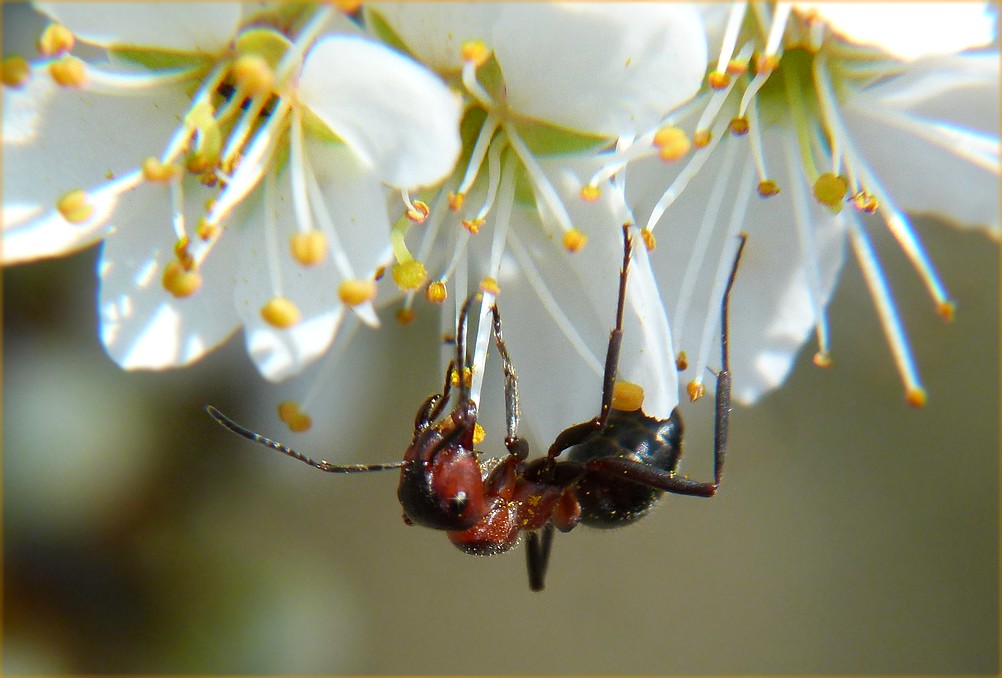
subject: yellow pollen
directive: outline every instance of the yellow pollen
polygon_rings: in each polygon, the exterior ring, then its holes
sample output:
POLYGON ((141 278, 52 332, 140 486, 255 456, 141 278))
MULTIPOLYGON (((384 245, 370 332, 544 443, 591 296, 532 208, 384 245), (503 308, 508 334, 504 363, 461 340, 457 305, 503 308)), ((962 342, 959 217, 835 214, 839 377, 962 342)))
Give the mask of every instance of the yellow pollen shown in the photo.
POLYGON ((729 123, 729 129, 734 136, 742 136, 748 133, 749 129, 749 124, 747 119, 743 117, 734 117, 729 123))
POLYGON ((196 229, 196 235, 204 241, 210 240, 212 238, 218 233, 219 229, 218 225, 210 222, 203 216, 199 221, 198 225, 196 229))
POLYGON ((854 207, 858 210, 867 213, 873 213, 879 208, 879 202, 876 197, 864 191, 860 191, 852 196, 852 202, 854 207))
POLYGON ((345 304, 353 307, 369 301, 375 298, 377 292, 375 280, 348 279, 342 282, 339 287, 338 293, 341 300, 345 304))
POLYGON ((747 72, 749 62, 733 59, 728 62, 726 69, 727 73, 734 75, 742 75, 747 72))
POLYGON ((174 246, 174 253, 179 263, 188 271, 192 271, 195 266, 194 260, 190 253, 189 248, 190 241, 187 236, 181 236, 176 242, 174 246))
POLYGON ((476 67, 481 66, 489 57, 491 52, 483 41, 477 40, 464 42, 461 47, 461 57, 464 62, 471 63, 476 67))
POLYGON ((151 182, 166 183, 171 181, 180 175, 183 170, 180 166, 171 163, 165 164, 161 162, 158 158, 152 156, 145 159, 142 163, 142 170, 144 179, 151 182))
POLYGON ((232 74, 238 85, 248 94, 252 96, 258 96, 270 93, 275 85, 275 73, 265 58, 259 54, 247 53, 238 57, 232 66, 232 74))
POLYGON ((89 200, 89 196, 85 191, 78 189, 67 193, 60 198, 56 204, 57 209, 64 218, 71 223, 78 224, 86 222, 93 214, 95 208, 89 200))
POLYGON ((937 304, 937 313, 947 322, 951 322, 954 320, 956 307, 954 303, 950 301, 944 301, 937 304))
POLYGON ((362 7, 362 0, 331 0, 332 6, 344 13, 349 14, 357 12, 362 7))
POLYGON ((762 74, 769 74, 779 66, 779 57, 773 53, 769 55, 762 55, 756 58, 756 72, 762 74))
POLYGON ((823 173, 815 182, 813 188, 813 192, 816 199, 834 213, 838 213, 842 208, 842 203, 848 191, 848 182, 846 178, 842 176, 829 173, 823 173))
POLYGON ((695 132, 693 139, 693 144, 698 148, 704 148, 709 144, 712 138, 712 134, 710 130, 699 130, 695 132))
POLYGON ((652 231, 648 227, 640 230, 641 237, 648 252, 655 250, 656 245, 656 238, 652 231))
POLYGON ((570 229, 563 234, 562 242, 564 247, 570 252, 578 252, 584 247, 588 239, 586 235, 581 231, 577 229, 570 229))
POLYGON ((407 325, 414 321, 415 317, 415 314, 413 310, 409 308, 402 308, 397 311, 396 316, 397 321, 402 325, 407 325))
POLYGON ((194 152, 187 156, 185 163, 185 168, 191 173, 200 175, 208 171, 213 166, 213 160, 205 154, 198 152, 194 152))
POLYGON ((479 288, 482 292, 491 294, 497 297, 500 293, 500 288, 497 281, 492 277, 484 277, 480 283, 479 288))
POLYGON ((694 402, 705 395, 705 388, 703 384, 692 381, 687 386, 687 392, 691 402, 694 402))
POLYGON ((905 398, 908 405, 917 408, 921 408, 925 406, 927 401, 927 395, 924 389, 916 387, 910 388, 906 391, 905 398))
POLYGON ((624 411, 634 411, 638 410, 642 407, 644 398, 644 390, 640 385, 630 382, 617 380, 614 385, 611 408, 615 410, 624 411))
POLYGON ((51 57, 71 51, 75 43, 75 38, 72 32, 64 26, 57 24, 49 24, 44 30, 40 36, 37 43, 37 49, 42 56, 51 57))
POLYGON ((162 284, 165 290, 177 298, 184 298, 189 297, 196 293, 202 285, 203 280, 201 275, 196 271, 186 269, 180 261, 173 261, 165 267, 162 279, 162 284))
POLYGON ((31 74, 31 68, 28 62, 22 57, 17 55, 13 55, 5 58, 0 66, 2 70, 2 81, 4 86, 14 88, 18 88, 24 86, 29 81, 31 74))
POLYGON ((687 355, 685 351, 679 351, 676 357, 676 367, 679 372, 684 371, 688 366, 688 362, 687 355))
POLYGON ((427 276, 427 272, 425 266, 419 261, 415 259, 395 264, 392 270, 392 275, 395 282, 400 289, 405 291, 418 289, 424 282, 427 276))
POLYGON ((589 184, 582 187, 579 194, 582 200, 591 203, 596 201, 601 196, 601 190, 597 185, 589 184))
POLYGON ((425 202, 418 200, 412 201, 413 208, 408 208, 405 213, 406 217, 413 222, 417 224, 421 224, 426 220, 430 213, 430 208, 425 202))
POLYGON ((707 81, 710 87, 715 90, 721 90, 726 88, 730 83, 730 77, 727 72, 722 72, 717 70, 713 70, 708 75, 707 81))
POLYGON ((477 219, 465 220, 461 221, 462 226, 472 234, 477 234, 482 226, 486 221, 482 218, 475 218, 477 219))
POLYGON ((813 357, 813 362, 817 367, 827 368, 831 367, 833 363, 830 354, 826 351, 817 351, 813 357))
POLYGON ((466 193, 457 193, 449 192, 447 198, 450 210, 457 211, 461 209, 465 201, 466 193))
POLYGON ((286 401, 279 404, 277 409, 279 418, 294 432, 303 432, 309 430, 312 424, 310 416, 301 410, 297 402, 291 401, 286 401))
POLYGON ((55 82, 59 85, 65 87, 81 87, 85 85, 87 81, 87 77, 85 63, 81 60, 68 54, 50 64, 49 68, 50 74, 55 82))
POLYGON ((760 182, 758 186, 758 192, 761 197, 767 198, 776 195, 781 191, 778 185, 775 181, 767 179, 760 182))
MULTIPOLYGON (((467 367, 463 367, 463 377, 465 386, 468 387, 472 385, 472 370, 467 367)), ((449 376, 450 384, 454 387, 459 387, 459 376, 456 369, 452 369, 449 376)))
POLYGON ((472 440, 474 445, 479 445, 486 438, 486 433, 483 427, 477 422, 475 422, 474 427, 473 436, 472 440))
POLYGON ((446 286, 443 281, 433 281, 426 286, 425 295, 427 300, 432 303, 440 304, 446 301, 448 295, 446 286))
MULTIPOLYGON (((659 156, 662 161, 669 162, 681 159, 688 153, 692 146, 687 134, 681 129, 677 127, 666 126, 658 129, 652 141, 653 145, 659 149, 659 156)), ((708 137, 706 143, 710 142, 708 137)), ((697 146, 700 146, 697 139, 697 146)))
POLYGON ((289 299, 282 297, 274 297, 265 304, 260 310, 261 317, 270 325, 276 328, 285 329, 292 327, 301 321, 301 313, 297 306, 289 299))
POLYGON ((324 233, 317 230, 306 231, 293 234, 290 240, 291 252, 296 261, 305 266, 311 266, 316 265, 324 261, 327 255, 327 241, 324 233))

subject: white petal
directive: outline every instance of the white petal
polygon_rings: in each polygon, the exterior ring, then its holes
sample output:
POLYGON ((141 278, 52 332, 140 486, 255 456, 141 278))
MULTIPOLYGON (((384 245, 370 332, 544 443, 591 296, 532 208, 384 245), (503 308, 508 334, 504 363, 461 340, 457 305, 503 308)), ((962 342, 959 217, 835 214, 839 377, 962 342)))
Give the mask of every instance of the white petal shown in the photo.
POLYGON ((436 183, 452 170, 460 149, 458 127, 460 112, 460 100, 433 74, 412 60, 374 42, 354 37, 336 36, 320 39, 308 55, 300 81, 300 97, 385 183, 403 188, 413 188, 436 183))
POLYGON ((640 132, 655 126, 665 113, 689 99, 698 90, 707 65, 705 32, 694 7, 659 3, 558 4, 526 3, 507 5, 494 30, 492 47, 503 72, 509 105, 515 112, 576 130, 614 136, 640 132))
MULTIPOLYGON (((232 305, 231 289, 234 272, 234 251, 216 247, 200 271, 204 281, 201 290, 189 298, 177 299, 163 289, 162 282, 164 267, 173 260, 174 235, 170 225, 171 214, 164 200, 164 209, 158 212, 147 202, 145 228, 138 225, 122 229, 106 241, 98 271, 100 279, 99 308, 102 341, 110 356, 124 369, 161 369, 186 365, 197 360, 223 342, 238 327, 238 319, 232 305)), ((193 185, 186 189, 193 199, 196 191, 193 185)), ((160 187, 147 187, 151 190, 167 191, 160 187)))
POLYGON ((438 2, 378 2, 364 4, 365 9, 379 14, 393 30, 411 52, 432 69, 443 74, 462 69, 461 48, 464 42, 472 40, 488 41, 491 29, 501 6, 495 3, 438 2))
POLYGON ((34 5, 55 20, 65 25, 82 40, 106 47, 117 46, 131 46, 213 54, 221 52, 235 36, 241 16, 240 3, 138 3, 42 2, 34 5))
POLYGON ((893 3, 873 3, 799 2, 794 5, 803 12, 817 14, 844 38, 854 43, 879 47, 890 54, 906 60, 911 60, 929 54, 955 53, 965 49, 985 46, 993 41, 997 28, 997 9, 988 3, 951 2, 893 3))
POLYGON ((58 199, 71 190, 97 190, 109 184, 107 176, 122 177, 135 170, 146 156, 158 155, 178 124, 176 113, 186 108, 188 99, 180 88, 164 88, 131 97, 113 97, 57 87, 41 72, 23 90, 4 88, 3 173, 3 261, 8 263, 64 254, 89 245, 105 236, 111 228, 128 226, 131 219, 144 219, 142 209, 115 211, 120 201, 106 194, 98 202, 95 216, 82 225, 69 224, 54 209, 58 199))

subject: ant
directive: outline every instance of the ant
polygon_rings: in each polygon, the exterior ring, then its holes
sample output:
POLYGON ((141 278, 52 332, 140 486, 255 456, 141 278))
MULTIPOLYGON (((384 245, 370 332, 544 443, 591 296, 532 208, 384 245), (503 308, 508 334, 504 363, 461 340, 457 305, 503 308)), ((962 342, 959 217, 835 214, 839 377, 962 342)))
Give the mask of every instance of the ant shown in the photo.
MULTIPOLYGON (((440 530, 465 530, 481 522, 487 512, 492 493, 485 485, 485 477, 473 446, 476 430, 477 406, 471 397, 466 376, 467 364, 464 342, 470 305, 478 295, 471 295, 463 304, 457 322, 456 357, 449 363, 442 392, 428 397, 416 413, 413 438, 401 462, 337 465, 324 460, 318 462, 281 443, 254 432, 236 423, 210 404, 206 407, 208 414, 221 425, 236 434, 329 473, 359 473, 401 469, 397 495, 403 509, 403 520, 409 525, 417 524, 440 530), (455 408, 448 415, 444 414, 452 392, 454 376, 458 385, 455 408)), ((516 433, 518 418, 517 376, 501 333, 501 317, 496 305, 491 305, 493 337, 503 364, 508 435, 505 442, 512 458, 525 459, 529 447, 516 433)))
POLYGON ((747 236, 742 234, 725 290, 721 310, 722 365, 716 376, 716 402, 713 482, 694 481, 677 473, 683 450, 683 421, 677 406, 664 421, 642 412, 642 388, 616 380, 622 340, 626 288, 633 241, 624 225, 624 251, 619 283, 616 324, 610 335, 606 358, 600 414, 591 420, 569 427, 559 434, 545 456, 527 463, 514 454, 502 460, 491 472, 485 484, 491 504, 483 519, 472 528, 447 533, 452 542, 468 553, 487 555, 506 551, 516 544, 520 532, 527 532, 527 564, 531 590, 542 591, 551 550, 554 527, 566 533, 579 523, 595 527, 612 528, 629 525, 645 515, 665 492, 702 497, 714 496, 720 483, 726 451, 731 385, 728 357, 728 320, 729 298, 747 236), (557 460, 566 451, 567 459, 557 460))

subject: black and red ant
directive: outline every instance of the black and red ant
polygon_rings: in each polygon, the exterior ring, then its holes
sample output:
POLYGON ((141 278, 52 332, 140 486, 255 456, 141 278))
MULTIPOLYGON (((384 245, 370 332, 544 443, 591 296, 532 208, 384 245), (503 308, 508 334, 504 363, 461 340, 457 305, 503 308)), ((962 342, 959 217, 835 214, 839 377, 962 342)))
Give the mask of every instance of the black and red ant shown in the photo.
MULTIPOLYGON (((477 407, 470 395, 464 346, 468 313, 475 296, 470 296, 462 306, 457 323, 456 358, 450 362, 442 392, 428 397, 416 413, 413 438, 401 461, 375 464, 333 464, 325 460, 316 461, 276 441, 256 433, 238 424, 210 405, 206 408, 211 417, 230 431, 329 473, 358 473, 401 469, 398 492, 405 522, 442 530, 465 530, 482 522, 492 497, 491 489, 485 488, 485 477, 473 446, 476 429, 477 407), (449 415, 443 415, 451 396, 454 381, 458 384, 456 403, 449 415)), ((513 458, 524 459, 529 451, 526 443, 516 435, 518 412, 517 377, 501 333, 501 315, 494 304, 491 308, 493 334, 504 372, 508 435, 505 442, 513 458)))

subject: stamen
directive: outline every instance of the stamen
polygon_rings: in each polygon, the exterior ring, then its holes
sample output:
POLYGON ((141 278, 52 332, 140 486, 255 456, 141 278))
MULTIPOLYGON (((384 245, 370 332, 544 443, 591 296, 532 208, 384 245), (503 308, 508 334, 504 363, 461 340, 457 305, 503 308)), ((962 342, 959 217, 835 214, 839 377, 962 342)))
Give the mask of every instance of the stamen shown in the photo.
POLYGON ((203 281, 202 277, 197 271, 189 270, 179 261, 174 260, 165 267, 162 279, 162 287, 176 298, 184 298, 192 296, 201 288, 203 281))
MULTIPOLYGON (((558 195, 535 158, 518 134, 513 125, 503 122, 503 128, 508 137, 510 145, 521 161, 531 182, 537 198, 542 200, 542 205, 537 199, 537 210, 545 204, 561 229, 565 231, 572 229, 571 220, 569 215, 558 195)), ((540 209, 540 216, 543 216, 540 209)))
POLYGON ((611 408, 615 410, 624 411, 633 411, 640 410, 643 404, 644 398, 644 390, 642 386, 631 382, 617 380, 614 384, 611 408))
POLYGON ((314 266, 320 264, 326 259, 327 251, 327 239, 323 232, 315 230, 307 232, 296 233, 291 236, 291 250, 293 258, 304 266, 314 266))
POLYGON ((690 402, 694 402, 705 396, 705 387, 702 382, 702 376, 699 376, 688 383, 686 389, 690 402))
MULTIPOLYGON (((704 146, 710 141, 708 129, 731 92, 735 84, 734 79, 728 78, 728 83, 722 88, 715 91, 697 121, 695 139, 697 147, 704 146)), ((754 45, 750 42, 744 44, 739 54, 739 59, 746 60, 751 56, 754 45)))
POLYGON ((750 103, 747 112, 750 134, 749 138, 751 149, 751 154, 757 170, 759 181, 759 194, 763 197, 770 197, 778 193, 779 189, 775 182, 769 179, 765 161, 761 132, 761 128, 758 112, 757 99, 753 99, 750 103))
POLYGON ((82 190, 78 189, 65 194, 57 201, 56 205, 57 209, 64 218, 71 223, 79 224, 87 221, 94 214, 94 205, 90 202, 88 194, 82 190))
POLYGON ((441 304, 447 300, 448 296, 447 289, 444 281, 436 281, 430 282, 426 288, 425 294, 426 298, 430 303, 441 304))
POLYGON ((284 297, 274 297, 263 306, 260 311, 261 317, 270 325, 279 329, 287 329, 294 326, 300 322, 302 318, 301 313, 296 305, 290 300, 284 297))
POLYGON ((339 297, 344 304, 354 307, 373 300, 376 297, 377 289, 375 281, 370 279, 368 280, 350 279, 342 282, 339 287, 339 297))
POLYGON ((40 54, 45 57, 53 57, 71 51, 75 43, 75 37, 72 32, 63 25, 52 23, 44 29, 37 42, 37 48, 40 54))
POLYGON ((672 126, 663 126, 657 130, 654 136, 653 145, 658 148, 661 160, 665 162, 673 162, 680 159, 686 155, 692 147, 692 143, 685 132, 680 128, 672 126))
POLYGON ((238 93, 245 93, 252 97, 264 97, 272 92, 275 87, 275 73, 265 58, 259 54, 247 53, 239 56, 232 65, 232 74, 238 86, 238 93))
POLYGON ((488 149, 493 146, 491 142, 500 123, 498 117, 489 112, 484 121, 475 143, 463 178, 455 194, 455 198, 450 198, 450 208, 457 211, 462 207, 463 199, 472 186, 476 179, 488 149))
POLYGON ((430 213, 430 209, 426 202, 419 200, 411 200, 408 190, 405 189, 401 191, 402 198, 406 208, 405 215, 408 219, 416 224, 422 224, 428 217, 430 213))
POLYGON ((850 217, 848 233, 856 256, 876 307, 885 336, 890 346, 896 365, 905 387, 906 400, 911 406, 921 407, 925 402, 925 391, 921 385, 907 339, 882 270, 870 243, 856 215, 849 212, 850 217))
POLYGON ((87 66, 83 60, 68 54, 57 60, 52 62, 49 66, 50 75, 57 84, 63 87, 81 88, 87 84, 87 66))
POLYGON ((143 177, 146 181, 160 183, 168 183, 173 181, 181 176, 183 172, 183 168, 177 164, 169 163, 163 163, 160 159, 151 156, 145 159, 141 165, 143 177))
POLYGON ((14 88, 20 88, 27 84, 31 76, 31 67, 27 60, 18 55, 11 55, 3 60, 0 66, 0 71, 2 71, 2 81, 4 86, 14 88))
POLYGON ((721 51, 718 59, 716 72, 726 72, 734 50, 747 7, 747 3, 743 2, 734 2, 731 7, 728 13, 728 19, 722 41, 721 51))
MULTIPOLYGON (((86 72, 85 81, 88 91, 113 95, 160 88, 187 83, 200 77, 205 69, 204 65, 200 65, 160 71, 140 71, 118 72, 105 70, 92 63, 85 63, 86 72)), ((67 55, 64 59, 76 59, 67 55)))
POLYGON ((563 236, 563 246, 570 252, 578 252, 584 247, 588 239, 587 235, 578 229, 572 229, 565 232, 563 236))
POLYGON ((508 146, 500 142, 491 145, 487 154, 488 174, 487 193, 483 204, 473 219, 462 221, 463 226, 472 233, 476 234, 484 223, 487 215, 493 206, 497 196, 499 184, 501 180, 501 152, 508 146))
POLYGON ((463 63, 461 78, 464 86, 473 98, 477 100, 484 108, 490 111, 496 108, 493 99, 477 80, 475 70, 489 58, 490 52, 482 41, 470 41, 462 45, 461 52, 463 63))
POLYGON ((278 405, 277 412, 279 417, 289 428, 294 433, 304 432, 310 429, 312 425, 312 421, 309 415, 301 410, 299 404, 294 401, 285 401, 278 405))

